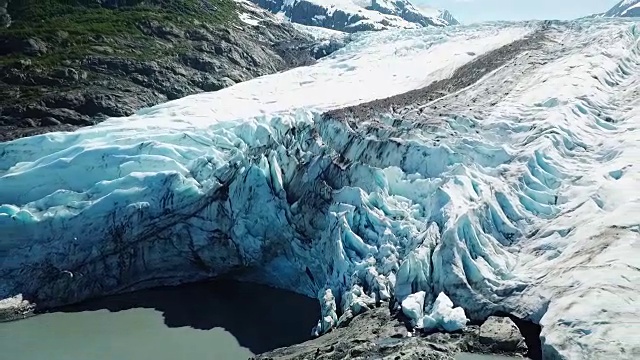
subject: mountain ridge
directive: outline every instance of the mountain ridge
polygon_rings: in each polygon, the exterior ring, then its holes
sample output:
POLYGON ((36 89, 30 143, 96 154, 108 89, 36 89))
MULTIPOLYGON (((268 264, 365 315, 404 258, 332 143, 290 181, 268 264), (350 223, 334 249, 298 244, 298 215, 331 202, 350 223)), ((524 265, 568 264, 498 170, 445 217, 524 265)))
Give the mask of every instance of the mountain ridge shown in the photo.
POLYGON ((640 0, 622 0, 608 11, 602 15, 605 17, 640 17, 640 0))
POLYGON ((347 32, 385 30, 395 28, 418 28, 432 26, 440 27, 460 24, 449 11, 442 10, 419 8, 407 0, 299 0, 249 0, 252 2, 274 13, 283 15, 292 22, 305 25, 322 27, 347 32))

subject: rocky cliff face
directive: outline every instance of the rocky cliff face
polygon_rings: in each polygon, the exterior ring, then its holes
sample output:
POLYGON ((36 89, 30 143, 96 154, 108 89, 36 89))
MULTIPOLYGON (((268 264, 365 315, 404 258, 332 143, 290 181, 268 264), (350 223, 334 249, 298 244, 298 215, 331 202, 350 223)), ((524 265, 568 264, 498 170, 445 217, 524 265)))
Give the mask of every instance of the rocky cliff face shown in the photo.
POLYGON ((3 25, 0 34, 0 141, 55 130, 67 130, 96 123, 107 117, 131 115, 138 109, 203 91, 214 91, 252 78, 312 62, 318 49, 313 46, 313 39, 251 4, 224 0, 198 2, 175 0, 154 3, 116 0, 103 0, 89 7, 86 1, 79 0, 71 5, 64 1, 43 3, 34 1, 0 2, 0 17, 3 25), (261 23, 258 27, 241 21, 246 15, 261 23))
POLYGON ((377 30, 384 30, 392 28, 415 28, 431 26, 445 26, 459 24, 448 11, 433 10, 429 11, 420 10, 407 0, 372 0, 366 7, 361 3, 356 3, 349 0, 337 1, 300 0, 285 2, 281 0, 250 0, 256 4, 274 13, 282 13, 293 22, 305 25, 318 26, 341 31, 350 32, 377 30))

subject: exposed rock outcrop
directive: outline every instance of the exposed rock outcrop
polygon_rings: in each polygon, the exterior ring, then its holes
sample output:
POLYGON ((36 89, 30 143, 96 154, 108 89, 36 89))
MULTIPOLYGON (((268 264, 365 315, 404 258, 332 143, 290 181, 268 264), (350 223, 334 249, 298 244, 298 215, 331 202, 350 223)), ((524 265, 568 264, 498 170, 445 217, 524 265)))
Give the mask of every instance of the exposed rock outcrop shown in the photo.
MULTIPOLYGON (((411 359, 453 360, 456 353, 461 352, 494 353, 490 349, 496 348, 503 349, 501 345, 483 342, 481 337, 482 328, 476 325, 468 326, 461 331, 453 333, 444 333, 440 332, 430 333, 413 332, 401 314, 392 312, 387 307, 383 306, 368 311, 355 317, 348 325, 335 329, 331 332, 318 338, 296 345, 271 351, 257 356, 254 360, 284 359, 288 360, 301 359, 313 359, 332 360, 355 359, 407 360, 411 359)), ((496 352, 507 355, 523 356, 527 349, 518 348, 513 350, 500 350, 496 352)), ((495 324, 490 327, 499 331, 502 327, 495 324)), ((497 341, 504 341, 501 336, 497 341)))
POLYGON ((481 325, 479 336, 480 343, 486 346, 493 352, 526 352, 527 348, 525 341, 518 328, 510 318, 506 317, 499 317, 491 316, 481 325))
POLYGON ((0 322, 9 321, 19 320, 33 315, 35 309, 35 305, 23 299, 22 295, 18 295, 13 297, 4 299, 0 299, 0 322))

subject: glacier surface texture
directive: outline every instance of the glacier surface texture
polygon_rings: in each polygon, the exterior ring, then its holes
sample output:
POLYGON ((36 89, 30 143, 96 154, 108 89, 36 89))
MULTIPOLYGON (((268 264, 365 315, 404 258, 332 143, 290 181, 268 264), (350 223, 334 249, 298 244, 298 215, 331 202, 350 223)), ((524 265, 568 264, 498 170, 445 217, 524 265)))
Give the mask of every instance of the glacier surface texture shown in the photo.
POLYGON ((190 96, 70 133, 51 133, 0 144, 0 299, 26 299, 46 308, 92 297, 157 285, 173 284, 227 274, 317 297, 323 306, 318 334, 379 300, 398 299, 423 325, 452 329, 503 311, 541 324, 544 357, 578 359, 640 359, 640 78, 640 24, 618 19, 555 23, 501 23, 356 34, 347 46, 313 65, 248 81, 220 91, 190 96), (452 76, 458 68, 500 47, 541 31, 545 34, 539 47, 526 50, 471 85, 411 111, 412 122, 395 113, 349 122, 323 115, 328 111, 410 91, 452 76))

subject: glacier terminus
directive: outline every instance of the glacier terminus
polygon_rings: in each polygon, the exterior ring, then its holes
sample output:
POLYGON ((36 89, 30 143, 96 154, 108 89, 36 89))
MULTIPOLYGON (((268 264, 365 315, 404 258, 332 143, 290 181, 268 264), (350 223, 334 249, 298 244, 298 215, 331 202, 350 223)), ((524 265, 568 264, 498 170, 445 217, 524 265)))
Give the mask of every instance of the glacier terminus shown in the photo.
POLYGON ((322 310, 314 333, 324 334, 376 302, 395 302, 417 327, 452 331, 502 312, 540 325, 544 359, 640 359, 640 145, 640 24, 637 20, 596 18, 573 21, 502 22, 356 33, 344 47, 314 64, 256 78, 218 91, 189 96, 71 132, 56 132, 0 143, 0 300, 0 311, 54 307, 105 295, 226 275, 293 291, 319 299, 322 310))

